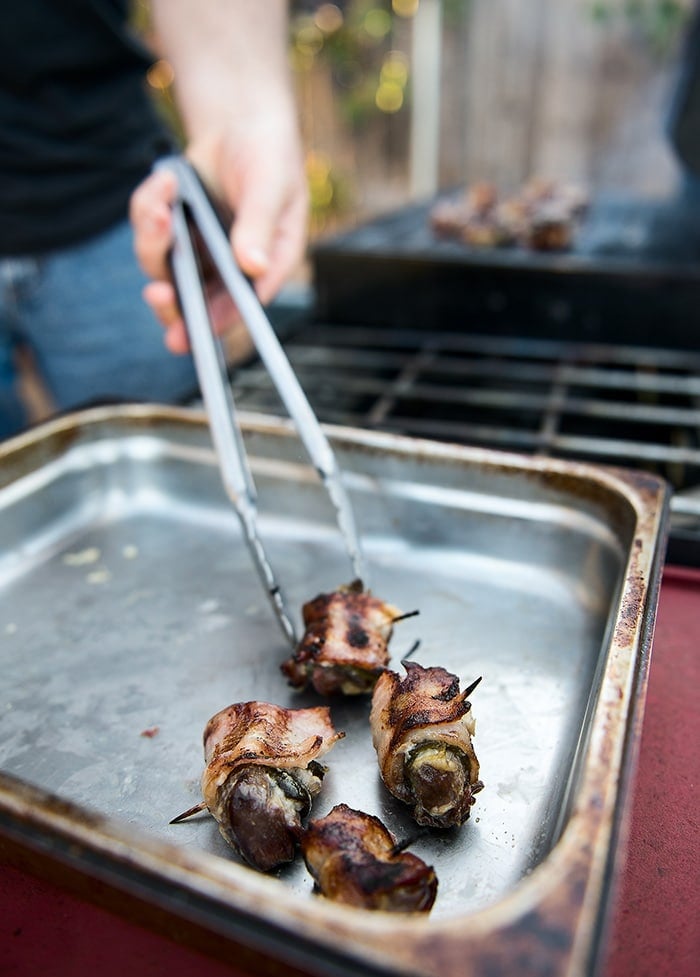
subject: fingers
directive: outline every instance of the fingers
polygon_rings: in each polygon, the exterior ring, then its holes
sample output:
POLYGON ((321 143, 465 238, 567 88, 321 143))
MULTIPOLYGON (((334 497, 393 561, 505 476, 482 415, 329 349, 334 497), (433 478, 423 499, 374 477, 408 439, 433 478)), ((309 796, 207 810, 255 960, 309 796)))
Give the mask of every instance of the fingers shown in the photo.
POLYGON ((298 266, 302 258, 306 239, 306 198, 304 192, 300 190, 279 209, 266 200, 256 197, 252 194, 246 195, 244 204, 239 209, 232 233, 232 245, 235 257, 244 272, 254 279, 256 291, 261 302, 265 304, 275 296, 284 282, 298 266))
POLYGON ((177 194, 177 180, 173 173, 160 169, 142 182, 132 195, 130 202, 130 218, 134 232, 134 248, 138 262, 146 274, 156 280, 168 279, 167 256, 172 240, 172 221, 170 208, 177 194))
POLYGON ((246 158, 240 154, 236 158, 236 167, 230 170, 230 180, 223 188, 236 216, 232 230, 231 241, 235 258, 243 271, 254 280, 257 293, 263 303, 270 301, 301 260, 306 239, 307 191, 302 167, 288 159, 282 164, 278 145, 266 152, 259 147, 246 158))
MULTIPOLYGON (((263 127, 263 131, 249 132, 245 142, 224 140, 215 153, 210 146, 203 161, 196 158, 194 146, 190 154, 201 173, 208 173, 236 215, 231 241, 235 257, 244 273, 252 278, 259 298, 264 304, 270 301, 298 266, 303 256, 307 232, 308 196, 299 147, 284 127, 263 127)), ((170 275, 167 260, 172 241, 171 207, 177 196, 177 176, 166 170, 157 170, 134 191, 130 203, 130 217, 134 232, 134 249, 140 265, 151 281, 144 289, 143 297, 165 328, 165 345, 175 354, 189 351, 188 337, 170 275)), ((240 318, 230 298, 211 292, 209 309, 215 330, 220 333, 240 323, 240 318)))
POLYGON ((299 193, 289 204, 286 209, 279 217, 272 241, 268 268, 255 278, 255 288, 261 302, 265 304, 272 300, 285 282, 299 266, 304 254, 306 239, 307 203, 305 193, 299 193))
POLYGON ((152 281, 143 288, 143 297, 165 329, 165 344, 170 351, 177 354, 186 354, 189 350, 189 343, 185 325, 178 304, 174 286, 168 281, 152 281))
MULTIPOLYGON (((143 297, 165 329, 165 344, 170 351, 176 354, 186 354, 190 349, 188 334, 178 303, 175 289, 170 282, 156 281, 146 285, 143 290, 143 297)), ((220 335, 243 325, 238 311, 225 291, 217 290, 208 297, 208 310, 214 331, 220 335)))
POLYGON ((269 271, 276 217, 281 207, 271 180, 274 175, 266 164, 256 169, 252 159, 250 165, 240 172, 233 188, 225 187, 228 198, 234 207, 235 217, 231 239, 234 255, 243 272, 255 279, 269 271))

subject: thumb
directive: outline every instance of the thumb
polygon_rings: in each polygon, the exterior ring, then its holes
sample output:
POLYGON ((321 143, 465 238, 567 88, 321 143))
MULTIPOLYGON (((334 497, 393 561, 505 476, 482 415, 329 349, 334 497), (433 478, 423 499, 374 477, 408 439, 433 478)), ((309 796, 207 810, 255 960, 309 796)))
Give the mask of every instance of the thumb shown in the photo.
POLYGON ((244 273, 254 278, 263 275, 269 270, 277 223, 283 204, 274 191, 274 181, 270 178, 266 178, 264 171, 260 170, 248 178, 239 188, 234 222, 231 233, 231 240, 234 256, 244 273))

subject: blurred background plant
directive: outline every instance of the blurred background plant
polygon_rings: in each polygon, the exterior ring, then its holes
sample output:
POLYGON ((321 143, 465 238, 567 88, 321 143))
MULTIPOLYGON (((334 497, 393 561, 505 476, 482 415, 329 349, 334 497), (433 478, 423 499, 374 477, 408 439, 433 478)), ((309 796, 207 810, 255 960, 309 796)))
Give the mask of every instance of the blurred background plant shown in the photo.
POLYGON ((388 186, 401 178, 402 160, 406 152, 408 133, 409 66, 408 35, 402 22, 414 17, 419 5, 418 0, 348 0, 336 3, 297 2, 292 5, 290 53, 299 93, 304 140, 310 148, 308 163, 311 204, 312 235, 322 233, 335 226, 358 206, 364 170, 382 171, 388 186))
POLYGON ((642 43, 646 43, 655 55, 665 57, 674 49, 680 32, 685 25, 692 11, 693 0, 591 0, 590 11, 593 18, 603 25, 612 25, 616 22, 624 22, 635 32, 642 43))

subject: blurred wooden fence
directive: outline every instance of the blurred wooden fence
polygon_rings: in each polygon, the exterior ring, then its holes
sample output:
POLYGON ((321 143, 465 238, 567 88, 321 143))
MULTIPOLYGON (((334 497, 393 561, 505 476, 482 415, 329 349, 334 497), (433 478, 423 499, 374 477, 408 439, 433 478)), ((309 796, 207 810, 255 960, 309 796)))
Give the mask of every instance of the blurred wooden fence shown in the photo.
POLYGON ((665 109, 672 74, 668 60, 661 60, 646 41, 627 26, 596 23, 591 14, 591 4, 578 0, 474 0, 465 19, 461 38, 445 33, 446 47, 452 49, 453 68, 446 61, 443 77, 443 133, 449 133, 449 119, 460 112, 463 159, 459 161, 457 147, 442 156, 441 179, 449 184, 462 171, 468 179, 491 174, 497 183, 513 184, 533 173, 594 183, 623 179, 625 186, 651 192, 664 189, 670 176, 670 162, 662 146, 665 109))

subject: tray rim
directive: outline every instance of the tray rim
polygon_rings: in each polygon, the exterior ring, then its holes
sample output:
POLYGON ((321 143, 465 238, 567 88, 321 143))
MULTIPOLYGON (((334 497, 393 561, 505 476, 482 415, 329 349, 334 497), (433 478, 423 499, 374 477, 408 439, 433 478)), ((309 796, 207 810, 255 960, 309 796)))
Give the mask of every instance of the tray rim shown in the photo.
MULTIPOLYGON (((634 541, 625 564, 623 594, 630 596, 630 608, 619 607, 613 628, 592 727, 596 733, 585 752, 574 805, 560 838, 540 864, 497 902, 459 916, 437 919, 371 914, 320 901, 300 906, 279 898, 279 882, 204 852, 184 854, 180 848, 102 814, 95 815, 0 771, 0 851, 31 853, 73 868, 88 878, 100 877, 123 894, 145 888, 160 907, 180 917, 210 917, 204 922, 227 939, 251 943, 260 954, 274 953, 274 932, 283 940, 285 960, 291 953, 283 934, 306 941, 307 953, 301 944, 296 962, 313 973, 350 973, 357 964, 380 971, 450 975, 480 974, 487 960, 512 967, 516 956, 523 975, 546 948, 557 974, 581 974, 602 949, 606 907, 614 887, 613 870, 617 846, 625 844, 627 796, 638 749, 668 513, 669 489, 661 479, 642 472, 578 462, 542 458, 329 425, 323 425, 332 441, 375 450, 544 474, 552 472, 591 480, 626 499, 636 516, 634 541), (251 919, 250 899, 258 909, 253 917, 266 932, 256 939, 231 916, 251 919), (177 895, 185 888, 200 904, 187 907, 177 895), (323 969, 308 950, 323 948, 323 969), (464 959, 465 951, 473 954, 471 967, 464 959), (469 919, 469 936, 463 934, 464 920, 469 919)), ((92 408, 53 419, 0 445, 0 487, 3 463, 11 458, 21 462, 53 440, 67 448, 82 433, 99 431, 103 424, 116 422, 156 430, 164 425, 207 427, 204 411, 144 404, 92 408)), ((291 421, 241 412, 243 429, 295 437, 291 421)))

